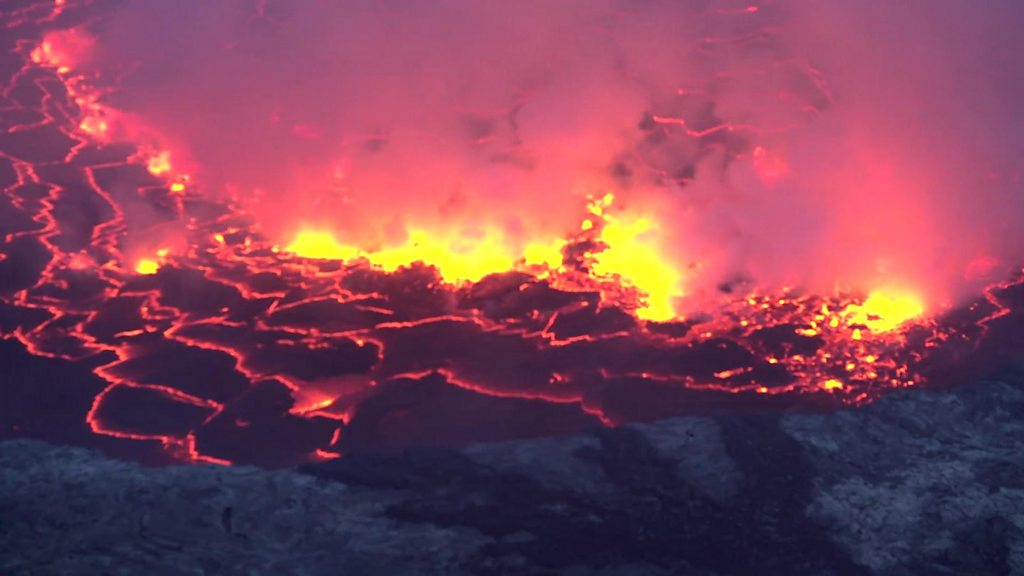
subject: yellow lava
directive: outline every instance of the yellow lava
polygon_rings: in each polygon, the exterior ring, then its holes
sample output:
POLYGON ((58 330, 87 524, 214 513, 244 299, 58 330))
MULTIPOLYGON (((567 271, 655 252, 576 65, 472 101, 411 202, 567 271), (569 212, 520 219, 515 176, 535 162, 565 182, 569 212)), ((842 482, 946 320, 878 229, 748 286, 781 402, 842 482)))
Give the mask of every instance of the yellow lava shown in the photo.
POLYGON ((346 260, 358 258, 361 253, 357 248, 341 244, 328 232, 312 230, 302 230, 284 250, 305 258, 336 260, 346 260))
POLYGON ((844 385, 843 382, 837 379, 828 379, 822 383, 822 388, 828 390, 843 389, 844 385))
POLYGON ((149 258, 140 258, 136 263, 134 269, 136 273, 143 275, 151 275, 156 273, 164 263, 166 258, 170 252, 170 248, 161 248, 155 251, 155 257, 149 258))
MULTIPOLYGON (((419 262, 436 267, 444 282, 475 282, 490 274, 513 270, 522 265, 543 267, 550 271, 563 270, 563 250, 568 243, 565 239, 531 242, 517 249, 498 230, 488 229, 472 237, 433 234, 420 229, 410 229, 403 244, 370 251, 339 242, 330 232, 304 227, 283 250, 306 258, 340 260, 362 259, 383 270, 390 271, 419 262)), ((590 254, 592 272, 598 277, 618 277, 624 284, 634 287, 644 295, 644 300, 635 312, 640 319, 660 321, 676 318, 675 302, 681 295, 682 274, 670 264, 658 244, 658 226, 654 219, 649 217, 611 215, 606 212, 614 200, 614 195, 607 194, 587 205, 590 215, 579 227, 584 233, 593 230, 594 238, 606 245, 604 249, 590 254)))
MULTIPOLYGON (((489 274, 511 270, 515 264, 515 259, 499 235, 485 233, 481 238, 448 240, 438 238, 420 230, 411 230, 404 244, 373 251, 365 251, 353 246, 340 243, 328 232, 305 229, 284 250, 306 258, 340 260, 364 259, 373 265, 386 271, 390 271, 419 262, 434 266, 445 281, 453 283, 464 281, 477 281, 489 274)), ((546 260, 552 256, 542 248, 538 256, 546 260)))
POLYGON ((670 264, 670 260, 664 257, 656 243, 658 227, 653 219, 645 217, 635 217, 629 218, 613 216, 606 213, 606 209, 615 198, 609 194, 590 205, 590 211, 604 221, 599 237, 601 241, 607 245, 606 249, 594 255, 593 271, 599 275, 615 275, 646 294, 646 302, 636 310, 637 317, 645 320, 666 321, 677 317, 675 301, 683 295, 681 288, 682 274, 670 264))
POLYGON ((447 241, 432 236, 422 230, 413 230, 408 233, 408 238, 405 244, 366 254, 366 258, 373 264, 389 272, 418 261, 432 265, 437 268, 442 278, 448 282, 477 281, 489 274, 510 270, 514 268, 515 261, 499 235, 487 234, 479 239, 468 240, 462 239, 447 241))
POLYGON ((904 292, 900 293, 882 290, 877 290, 870 293, 863 303, 850 305, 845 308, 844 313, 849 324, 862 324, 868 327, 872 332, 879 333, 890 331, 919 316, 924 313, 924 305, 920 298, 915 295, 904 292))
POLYGON ((106 135, 109 129, 109 124, 105 119, 95 116, 86 116, 80 123, 78 128, 94 137, 100 138, 106 135))
POLYGON ((155 260, 144 258, 136 262, 135 270, 138 274, 145 275, 150 275, 154 274, 159 270, 160 264, 155 260))
POLYGON ((556 270, 562 267, 563 263, 563 257, 562 250, 568 242, 559 238, 549 243, 534 242, 527 245, 524 250, 524 261, 526 265, 541 266, 545 266, 551 270, 556 270))
POLYGON ((169 151, 162 151, 148 158, 146 162, 147 169, 152 175, 157 176, 169 172, 172 168, 169 151))

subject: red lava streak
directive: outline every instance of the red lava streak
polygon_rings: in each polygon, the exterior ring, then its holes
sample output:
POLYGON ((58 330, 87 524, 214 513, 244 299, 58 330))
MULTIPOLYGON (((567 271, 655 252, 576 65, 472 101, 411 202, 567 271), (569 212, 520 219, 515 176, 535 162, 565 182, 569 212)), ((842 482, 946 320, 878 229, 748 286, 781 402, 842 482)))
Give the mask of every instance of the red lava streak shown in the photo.
MULTIPOLYGON (((681 415, 786 408, 825 409, 868 402, 894 389, 957 382, 1020 350, 1024 283, 1018 275, 997 284, 1008 264, 983 250, 958 272, 966 281, 992 283, 964 306, 943 305, 937 291, 901 281, 825 291, 737 275, 710 291, 702 284, 713 265, 672 248, 686 237, 667 197, 636 191, 666 187, 687 193, 709 164, 750 168, 750 184, 768 195, 780 191, 798 170, 778 135, 821 115, 841 97, 828 85, 828 72, 804 62, 750 60, 753 69, 714 71, 705 84, 671 88, 672 96, 631 120, 638 137, 597 185, 550 207, 559 217, 572 205, 571 225, 554 235, 551 226, 510 224, 488 209, 470 232, 450 232, 433 219, 381 218, 372 242, 329 219, 266 223, 267 205, 249 204, 245 192, 213 193, 211 186, 229 186, 193 150, 170 139, 144 116, 116 106, 118 86, 127 70, 98 71, 81 63, 104 44, 89 31, 109 8, 103 2, 13 2, 2 17, 7 47, 0 62, 0 327, 12 378, 46 374, 50 394, 68 399, 58 411, 21 383, 1 386, 3 435, 26 434, 100 445, 143 460, 282 465, 335 458, 356 450, 387 449, 422 443, 451 445, 552 434, 681 415), (722 85, 739 74, 754 89, 775 76, 786 78, 769 93, 781 121, 769 125, 714 110, 722 85), (672 153, 699 159, 685 166, 671 164, 672 153)), ((484 110, 466 114, 473 153, 497 165, 534 166, 516 124, 538 96, 522 92, 502 128, 484 110)), ((772 6, 725 2, 708 13, 733 27, 694 43, 693 59, 730 47, 745 54, 773 39, 772 6)), ((374 149, 392 144, 384 133, 342 146, 358 152, 331 164, 333 210, 344 204, 374 149)), ((270 119, 304 147, 329 139, 330 129, 284 107, 270 119)), ((270 2, 248 20, 248 26, 276 26, 278 5, 270 2)), ((446 209, 458 214, 480 198, 453 194, 446 209)), ((896 177, 877 165, 864 179, 875 184, 896 177)), ((611 34, 601 22, 587 22, 592 34, 611 34)), ((622 78, 642 74, 623 65, 622 78)), ((573 144, 546 149, 564 155, 573 144)))

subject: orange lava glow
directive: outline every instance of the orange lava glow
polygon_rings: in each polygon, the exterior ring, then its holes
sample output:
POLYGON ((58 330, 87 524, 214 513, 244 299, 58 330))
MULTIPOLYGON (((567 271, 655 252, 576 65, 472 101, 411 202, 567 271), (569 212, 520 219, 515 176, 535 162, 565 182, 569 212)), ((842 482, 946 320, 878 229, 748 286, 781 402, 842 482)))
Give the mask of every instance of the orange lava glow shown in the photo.
POLYGON ((167 173, 172 169, 169 151, 162 151, 153 155, 147 160, 146 165, 147 168, 150 173, 156 176, 162 175, 167 173))
MULTIPOLYGON (((563 251, 569 242, 565 239, 536 240, 528 243, 517 253, 497 231, 487 231, 475 238, 444 240, 443 236, 415 229, 408 231, 405 244, 370 251, 339 242, 332 233, 306 227, 285 247, 285 251, 305 258, 350 261, 362 259, 381 270, 392 272, 419 262, 434 267, 445 281, 451 283, 476 282, 488 275, 537 266, 549 272, 565 272, 563 251)), ((597 242, 599 247, 584 254, 594 279, 610 279, 638 289, 641 298, 632 307, 638 317, 645 320, 666 321, 677 317, 676 301, 684 296, 681 287, 683 275, 658 249, 658 225, 652 216, 637 216, 613 213, 614 195, 609 193, 587 204, 589 215, 579 226, 583 238, 597 242)))
POLYGON ((337 241, 330 232, 311 230, 301 230, 295 238, 284 250, 305 258, 318 259, 326 259, 349 260, 357 258, 360 252, 357 248, 343 245, 337 241))
MULTIPOLYGON (((302 110, 259 108, 268 125, 308 151, 334 146, 358 159, 333 166, 329 195, 294 195, 300 208, 262 219, 246 198, 278 193, 255 187, 211 191, 211 167, 113 102, 119 78, 101 79, 79 65, 96 45, 85 31, 76 28, 30 36, 18 45, 24 64, 4 91, 26 101, 11 109, 29 120, 5 129, 8 140, 35 129, 56 149, 50 156, 8 153, 0 140, 0 165, 10 168, 0 199, 10 229, 0 236, 0 303, 11 327, 4 334, 33 356, 83 367, 99 383, 76 422, 107 441, 154 446, 170 461, 283 465, 337 458, 351 449, 423 440, 433 429, 462 442, 461 433, 486 428, 490 439, 564 433, 740 406, 746 409, 859 406, 896 389, 928 383, 923 367, 968 352, 1010 308, 997 291, 1024 283, 1020 278, 990 287, 954 321, 923 279, 894 274, 828 290, 798 282, 764 282, 728 270, 721 285, 701 277, 719 245, 740 238, 740 219, 716 218, 706 229, 694 225, 705 202, 725 196, 729 208, 750 201, 749 183, 761 208, 792 212, 785 189, 801 168, 781 139, 789 124, 768 127, 719 118, 710 96, 729 74, 692 89, 671 83, 673 98, 594 137, 555 138, 542 153, 569 159, 570 177, 552 170, 552 190, 534 191, 532 176, 545 170, 519 143, 523 133, 577 120, 568 109, 541 119, 516 116, 532 95, 517 86, 515 106, 484 123, 459 110, 473 137, 468 156, 515 171, 469 181, 499 191, 493 198, 467 185, 438 186, 441 209, 411 192, 394 194, 394 216, 388 209, 390 180, 384 177, 357 211, 359 158, 380 173, 432 171, 433 164, 412 153, 409 166, 375 165, 386 139, 373 131, 351 143, 302 117, 302 110), (629 130, 644 133, 620 151, 624 166, 594 168, 576 156, 577 148, 615 144, 629 130), (704 164, 740 166, 736 184, 724 177, 693 183, 704 164), (694 163, 673 164, 645 147, 666 142, 694 163)), ((795 76, 814 97, 803 101, 795 88, 770 92, 804 118, 820 116, 834 101, 818 70, 786 62, 767 65, 752 77, 795 76)), ((984 255, 954 273, 981 282, 1003 272, 1003 261, 984 255)), ((753 46, 770 36, 770 27, 752 36, 702 39, 698 53, 713 52, 721 45, 753 46)), ((69 6, 49 3, 17 21, 48 23, 69 6)), ((759 19, 768 8, 743 5, 719 11, 722 18, 759 19)), ((889 228, 858 214, 854 227, 882 237, 889 228)), ((778 231, 793 236, 780 252, 802 243, 802 227, 778 231)), ((302 165, 289 174, 299 191, 307 176, 302 165)), ((844 273, 845 253, 829 264, 844 273)), ((464 172, 457 162, 438 171, 464 172)))
POLYGON ((843 384, 840 380, 836 379, 828 379, 822 383, 822 387, 827 390, 835 390, 843 388, 843 384))
POLYGON ((54 68, 59 74, 67 74, 76 63, 78 59, 85 57, 88 51, 92 49, 94 41, 90 36, 76 29, 49 32, 36 48, 30 52, 30 60, 39 65, 54 68))
POLYGON ((151 275, 156 274, 166 261, 167 257, 170 253, 170 249, 166 248, 161 248, 154 251, 153 255, 140 258, 136 261, 133 269, 137 274, 144 275, 151 275))
POLYGON ((305 258, 351 261, 362 259, 379 269, 391 272, 416 263, 422 263, 435 267, 446 282, 453 283, 477 281, 489 274, 511 270, 514 266, 514 259, 500 241, 486 235, 481 239, 445 241, 423 231, 413 229, 407 233, 408 240, 400 245, 369 251, 341 243, 329 232, 306 229, 299 232, 291 243, 284 247, 286 251, 305 258))
POLYGON ((157 261, 150 259, 143 258, 138 261, 135 266, 135 270, 138 274, 147 275, 155 274, 159 269, 160 265, 157 261))
POLYGON ((591 203, 589 209, 594 216, 602 222, 598 238, 607 247, 593 255, 592 271, 600 276, 610 276, 620 278, 623 282, 640 290, 643 300, 636 309, 637 316, 644 320, 667 321, 677 317, 676 301, 683 296, 681 285, 683 274, 671 264, 672 260, 664 255, 657 245, 659 226, 652 216, 635 217, 627 215, 611 215, 609 211, 615 196, 608 194, 591 203))
POLYGON ((848 305, 843 313, 851 324, 862 324, 874 332, 881 333, 892 331, 907 322, 924 314, 925 310, 923 302, 913 294, 877 290, 870 293, 862 303, 848 305))

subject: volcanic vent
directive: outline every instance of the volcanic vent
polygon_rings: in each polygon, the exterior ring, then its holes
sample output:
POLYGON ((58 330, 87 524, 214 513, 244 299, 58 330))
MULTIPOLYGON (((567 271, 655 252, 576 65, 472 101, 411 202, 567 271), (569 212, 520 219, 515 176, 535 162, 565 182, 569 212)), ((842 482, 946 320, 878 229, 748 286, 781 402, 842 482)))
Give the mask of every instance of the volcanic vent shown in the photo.
POLYGON ((973 91, 962 88, 1001 64, 986 33, 1008 26, 979 16, 956 22, 961 52, 941 64, 922 59, 913 42, 939 42, 926 31, 953 26, 945 16, 873 3, 834 11, 794 3, 666 2, 438 3, 434 6, 268 2, 58 2, 14 2, 6 11, 0 144, 0 291, 4 370, 2 432, 93 445, 148 462, 203 461, 279 465, 423 443, 448 445, 562 433, 677 415, 790 407, 821 409, 868 402, 895 388, 955 383, 1019 348, 1020 242, 1016 145, 994 121, 1019 83, 973 91), (959 65, 979 55, 992 57, 973 71, 959 65), (930 82, 943 90, 922 101, 919 87, 930 82), (987 105, 970 121, 959 114, 987 105))

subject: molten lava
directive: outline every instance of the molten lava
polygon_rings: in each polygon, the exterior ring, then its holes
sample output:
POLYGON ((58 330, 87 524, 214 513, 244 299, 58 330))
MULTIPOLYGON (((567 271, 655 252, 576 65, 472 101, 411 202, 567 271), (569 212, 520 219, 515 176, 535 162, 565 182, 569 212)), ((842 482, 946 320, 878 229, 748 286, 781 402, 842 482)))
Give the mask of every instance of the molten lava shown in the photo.
POLYGON ((326 259, 349 260, 355 259, 360 255, 360 251, 355 247, 343 245, 337 241, 331 233, 322 231, 304 230, 298 233, 295 238, 284 250, 306 258, 317 259, 326 259))
MULTIPOLYGON (((479 281, 487 276, 521 269, 538 271, 546 276, 555 274, 554 285, 561 285, 557 279, 566 275, 564 252, 570 241, 560 238, 530 242, 523 247, 521 253, 515 253, 496 231, 486 232, 477 237, 443 241, 435 234, 411 229, 404 244, 371 251, 340 243, 331 232, 303 228, 283 250, 305 258, 350 261, 361 260, 376 268, 389 272, 418 263, 435 268, 442 279, 451 284, 479 281)), ((606 279, 637 289, 641 299, 628 304, 642 320, 670 321, 678 317, 675 301, 682 297, 682 274, 657 250, 657 226, 651 217, 617 216, 610 212, 615 196, 610 193, 586 205, 591 216, 584 219, 573 243, 593 246, 581 255, 591 275, 590 281, 606 279)))
POLYGON ((135 270, 136 272, 143 275, 148 275, 155 274, 159 269, 160 265, 157 261, 149 259, 141 259, 136 263, 135 270))
MULTIPOLYGON (((30 375, 45 372, 70 404, 66 411, 49 410, 35 392, 9 391, 25 412, 4 422, 8 435, 67 435, 145 460, 281 465, 334 458, 354 450, 390 449, 420 442, 451 444, 576 432, 591 427, 681 415, 773 408, 821 409, 868 402, 894 389, 923 384, 974 353, 990 360, 1006 352, 985 338, 1014 331, 1021 278, 990 287, 963 308, 941 308, 932 292, 896 274, 833 290, 766 282, 714 262, 712 233, 737 221, 697 233, 689 229, 720 196, 726 173, 760 195, 754 201, 730 190, 726 201, 789 211, 786 186, 801 170, 776 139, 833 105, 832 91, 814 66, 754 60, 758 69, 716 73, 698 89, 673 87, 670 96, 622 122, 592 123, 591 111, 555 104, 551 116, 531 117, 532 92, 517 85, 510 110, 457 109, 459 142, 486 165, 434 165, 415 148, 431 138, 413 130, 414 154, 405 155, 404 125, 329 141, 330 130, 275 102, 253 104, 273 133, 313 156, 330 147, 329 185, 299 164, 290 177, 321 192, 294 213, 279 203, 285 222, 266 220, 260 189, 212 175, 199 142, 193 150, 171 146, 161 119, 114 106, 119 82, 79 63, 104 45, 88 33, 91 2, 31 3, 2 17, 20 65, 5 78, 0 155, 2 243, 0 247, 0 345, 30 375), (793 120, 769 126, 725 119, 735 101, 714 99, 728 78, 766 91, 793 120), (404 170, 435 185, 442 202, 404 195, 411 208, 365 199, 404 170), (614 154, 596 170, 590 160, 611 141, 614 154), (527 192, 539 172, 554 189, 527 192), (576 125, 573 139, 545 128, 576 125), (534 150, 524 143, 538 132, 547 136, 534 150), (408 160, 409 166, 389 166, 379 158, 408 160), (557 170, 544 163, 544 155, 562 160, 557 170), (766 90, 769 77, 786 89, 766 90), (464 170, 476 179, 452 180, 464 170)), ((752 7, 711 11, 743 33, 700 39, 696 54, 715 53, 723 45, 752 50, 771 39, 770 10, 752 7)), ((610 99, 602 114, 634 102, 632 95, 593 90, 592 100, 610 99)), ((971 279, 993 275, 1000 261, 986 257, 968 267, 971 279)), ((657 65, 614 68, 615 86, 657 65)), ((884 237, 889 229, 869 221, 864 237, 884 237)), ((585 31, 599 38, 611 30, 601 25, 585 31)), ((448 94, 445 82, 424 87, 448 94)), ((549 76, 526 74, 536 84, 549 76)))
POLYGON ((651 216, 637 217, 612 215, 607 212, 614 200, 614 195, 608 194, 601 199, 591 203, 590 210, 596 218, 584 220, 584 232, 595 229, 593 222, 599 220, 597 239, 604 248, 591 255, 593 259, 591 270, 599 276, 619 277, 625 284, 636 287, 642 293, 644 301, 636 308, 637 317, 645 320, 668 321, 677 316, 675 301, 683 296, 681 286, 683 274, 672 266, 671 260, 658 250, 657 243, 658 226, 651 216))
POLYGON ((847 316, 851 324, 862 324, 874 332, 881 333, 890 331, 915 318, 919 317, 925 312, 923 304, 919 298, 911 294, 900 293, 896 294, 881 290, 877 290, 870 293, 862 303, 848 305, 843 314, 847 316))

